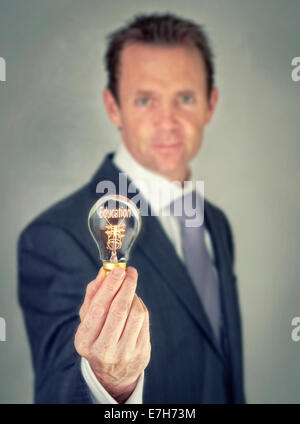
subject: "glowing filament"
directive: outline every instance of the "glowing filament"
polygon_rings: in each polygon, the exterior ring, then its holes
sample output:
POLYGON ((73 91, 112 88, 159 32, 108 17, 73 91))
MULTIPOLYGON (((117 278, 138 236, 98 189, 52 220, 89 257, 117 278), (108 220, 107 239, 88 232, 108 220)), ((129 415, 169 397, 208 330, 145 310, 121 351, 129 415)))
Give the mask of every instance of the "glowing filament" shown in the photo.
POLYGON ((120 249, 122 245, 122 240, 125 236, 124 232, 126 227, 124 222, 120 222, 122 223, 116 225, 108 224, 105 227, 106 230, 105 233, 107 236, 107 249, 112 251, 111 260, 110 258, 111 262, 117 262, 117 258, 116 251, 120 249))

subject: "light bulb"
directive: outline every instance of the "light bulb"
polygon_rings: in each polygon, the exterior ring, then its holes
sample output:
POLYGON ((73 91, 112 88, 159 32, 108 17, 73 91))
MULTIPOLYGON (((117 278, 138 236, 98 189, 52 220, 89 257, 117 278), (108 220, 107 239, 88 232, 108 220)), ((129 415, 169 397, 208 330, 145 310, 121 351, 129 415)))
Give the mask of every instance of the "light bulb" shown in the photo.
POLYGON ((98 248, 100 257, 106 276, 116 265, 126 270, 126 264, 129 259, 129 253, 139 233, 141 225, 141 216, 139 210, 133 202, 124 196, 118 195, 107 195, 102 197, 94 204, 89 213, 88 220, 88 224, 90 232, 98 248))

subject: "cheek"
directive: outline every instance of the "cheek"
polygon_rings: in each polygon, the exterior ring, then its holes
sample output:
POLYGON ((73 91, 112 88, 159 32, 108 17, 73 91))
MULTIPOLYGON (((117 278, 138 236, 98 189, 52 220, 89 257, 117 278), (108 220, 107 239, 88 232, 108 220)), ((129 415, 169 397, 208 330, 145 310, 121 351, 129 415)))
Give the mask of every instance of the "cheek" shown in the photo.
POLYGON ((151 116, 148 115, 144 113, 138 113, 134 110, 130 110, 124 117, 124 125, 126 126, 128 133, 129 131, 132 135, 136 134, 140 134, 140 136, 144 132, 146 133, 151 123, 151 116))
POLYGON ((147 141, 151 134, 151 126, 149 122, 143 117, 135 116, 133 114, 128 116, 128 119, 124 119, 123 124, 123 128, 128 145, 130 145, 131 149, 136 152, 140 152, 144 153, 146 151, 148 143, 147 141))
POLYGON ((201 147, 203 135, 204 126, 205 126, 204 122, 204 118, 201 114, 200 117, 194 115, 189 117, 185 121, 185 143, 186 155, 190 158, 194 157, 198 152, 200 147, 201 147))
POLYGON ((200 117, 194 114, 193 115, 187 116, 185 117, 184 121, 184 125, 187 138, 191 141, 200 137, 201 137, 203 130, 204 125, 204 120, 202 116, 200 114, 200 117))

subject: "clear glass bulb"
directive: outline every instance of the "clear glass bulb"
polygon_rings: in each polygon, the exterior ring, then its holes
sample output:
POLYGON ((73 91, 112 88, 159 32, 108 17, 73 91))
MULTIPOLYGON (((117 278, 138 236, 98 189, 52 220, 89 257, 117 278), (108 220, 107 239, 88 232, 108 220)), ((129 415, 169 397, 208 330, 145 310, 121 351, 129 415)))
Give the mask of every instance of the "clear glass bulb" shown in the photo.
POLYGON ((90 232, 99 250, 100 259, 103 263, 103 267, 107 273, 116 266, 120 266, 125 269, 129 256, 130 251, 139 233, 141 225, 141 216, 139 210, 133 202, 124 196, 118 195, 107 195, 102 197, 94 204, 89 213, 88 220, 88 224, 90 232))

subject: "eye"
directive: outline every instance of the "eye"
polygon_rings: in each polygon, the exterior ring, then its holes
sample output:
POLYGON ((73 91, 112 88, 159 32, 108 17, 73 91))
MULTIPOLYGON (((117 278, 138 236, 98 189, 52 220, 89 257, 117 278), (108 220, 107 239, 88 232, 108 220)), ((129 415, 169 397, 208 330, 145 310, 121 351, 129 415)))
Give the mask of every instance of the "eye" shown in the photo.
POLYGON ((194 100, 192 95, 182 95, 181 98, 182 103, 187 104, 189 104, 193 102, 193 100, 194 100))
POLYGON ((150 101, 149 97, 141 97, 137 99, 137 103, 140 105, 143 105, 144 106, 149 104, 150 102, 150 101))

